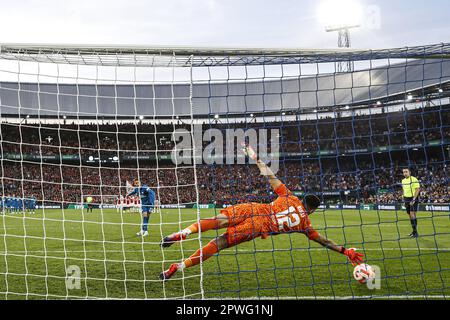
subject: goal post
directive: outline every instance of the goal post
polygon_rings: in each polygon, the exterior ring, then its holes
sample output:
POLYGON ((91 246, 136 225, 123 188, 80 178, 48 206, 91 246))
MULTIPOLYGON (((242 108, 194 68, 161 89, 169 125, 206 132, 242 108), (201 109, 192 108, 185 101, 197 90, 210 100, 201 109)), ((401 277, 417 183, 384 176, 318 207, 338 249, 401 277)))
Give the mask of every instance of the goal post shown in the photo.
POLYGON ((343 50, 240 48, 185 48, 20 44, 0 44, 0 210, 0 299, 21 299, 171 299, 264 298, 287 299, 446 298, 450 292, 449 225, 450 93, 450 44, 441 44, 389 49, 343 50), (255 239, 221 251, 195 267, 184 269, 164 283, 158 276, 173 263, 179 263, 226 231, 218 230, 195 234, 167 249, 159 245, 164 237, 205 219, 216 216, 229 206, 244 203, 271 203, 276 197, 268 181, 242 151, 242 143, 250 145, 300 201, 307 193, 319 196, 322 205, 309 219, 319 233, 348 248, 355 247, 365 255, 365 261, 376 270, 378 288, 369 288, 353 279, 353 267, 343 256, 321 247, 298 233, 273 235, 267 239, 255 239), (148 237, 136 236, 144 225, 143 214, 125 214, 123 206, 135 180, 154 191, 156 202, 148 222, 148 237), (420 238, 408 238, 412 224, 402 196, 403 169, 408 169, 421 183, 416 222, 420 238), (353 72, 337 72, 336 63, 351 60, 355 66, 353 72), (33 198, 38 209, 34 215, 26 211, 33 198), (93 213, 84 209, 88 197, 92 197, 93 213))

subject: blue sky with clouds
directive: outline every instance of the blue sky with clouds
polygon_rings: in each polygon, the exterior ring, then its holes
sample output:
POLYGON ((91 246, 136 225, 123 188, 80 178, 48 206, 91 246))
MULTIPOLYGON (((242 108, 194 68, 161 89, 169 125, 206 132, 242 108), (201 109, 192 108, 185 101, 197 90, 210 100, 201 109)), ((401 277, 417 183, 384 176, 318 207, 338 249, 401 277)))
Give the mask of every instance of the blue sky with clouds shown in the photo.
MULTIPOLYGON (((61 1, 53 0, 19 0, 11 1, 1 0, 0 19, 0 42, 41 43, 169 45, 235 47, 287 47, 332 48, 337 46, 337 35, 333 33, 326 33, 318 15, 321 4, 331 0, 274 0, 270 1, 252 0, 130 0, 126 1, 98 0, 61 1)), ((352 48, 377 48, 450 42, 450 0, 431 0, 427 1, 411 0, 351 0, 358 2, 363 11, 363 20, 367 21, 373 19, 373 8, 380 14, 376 25, 361 28, 352 32, 352 48)))

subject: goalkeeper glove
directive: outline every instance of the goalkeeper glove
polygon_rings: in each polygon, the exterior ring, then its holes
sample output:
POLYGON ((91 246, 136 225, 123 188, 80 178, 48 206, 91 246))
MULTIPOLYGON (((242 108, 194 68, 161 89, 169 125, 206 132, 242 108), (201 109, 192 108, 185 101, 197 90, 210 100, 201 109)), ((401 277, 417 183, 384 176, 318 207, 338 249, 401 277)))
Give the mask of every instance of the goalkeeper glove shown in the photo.
POLYGON ((257 157, 257 155, 256 153, 252 147, 248 145, 244 145, 243 151, 247 157, 248 156, 251 159, 256 161, 257 157))
POLYGON ((363 262, 363 260, 364 254, 356 252, 356 250, 357 249, 353 248, 348 249, 342 248, 341 252, 348 257, 348 258, 354 266, 359 264, 363 262))

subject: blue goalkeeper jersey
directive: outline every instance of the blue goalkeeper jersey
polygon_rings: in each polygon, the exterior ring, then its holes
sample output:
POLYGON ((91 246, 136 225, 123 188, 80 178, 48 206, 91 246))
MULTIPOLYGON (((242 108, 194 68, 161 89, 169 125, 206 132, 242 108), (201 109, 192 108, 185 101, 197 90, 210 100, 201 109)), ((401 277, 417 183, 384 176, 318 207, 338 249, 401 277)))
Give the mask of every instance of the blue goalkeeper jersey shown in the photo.
POLYGON ((130 193, 127 195, 130 196, 136 194, 138 194, 140 198, 141 202, 141 205, 148 206, 154 206, 155 198, 155 193, 151 188, 146 185, 142 185, 141 187, 137 188, 136 188, 130 193))

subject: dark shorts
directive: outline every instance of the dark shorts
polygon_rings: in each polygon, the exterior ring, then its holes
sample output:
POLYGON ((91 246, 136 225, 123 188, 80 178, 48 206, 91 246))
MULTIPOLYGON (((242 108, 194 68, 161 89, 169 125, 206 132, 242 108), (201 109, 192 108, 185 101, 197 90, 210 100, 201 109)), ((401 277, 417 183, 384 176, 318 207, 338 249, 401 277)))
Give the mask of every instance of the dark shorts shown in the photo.
POLYGON ((411 211, 416 212, 417 212, 418 208, 419 201, 416 198, 416 200, 412 206, 410 203, 413 199, 413 197, 404 197, 404 202, 407 213, 410 214, 411 211))
POLYGON ((142 204, 141 207, 142 214, 143 213, 150 213, 148 214, 152 213, 153 205, 146 204, 142 204))

